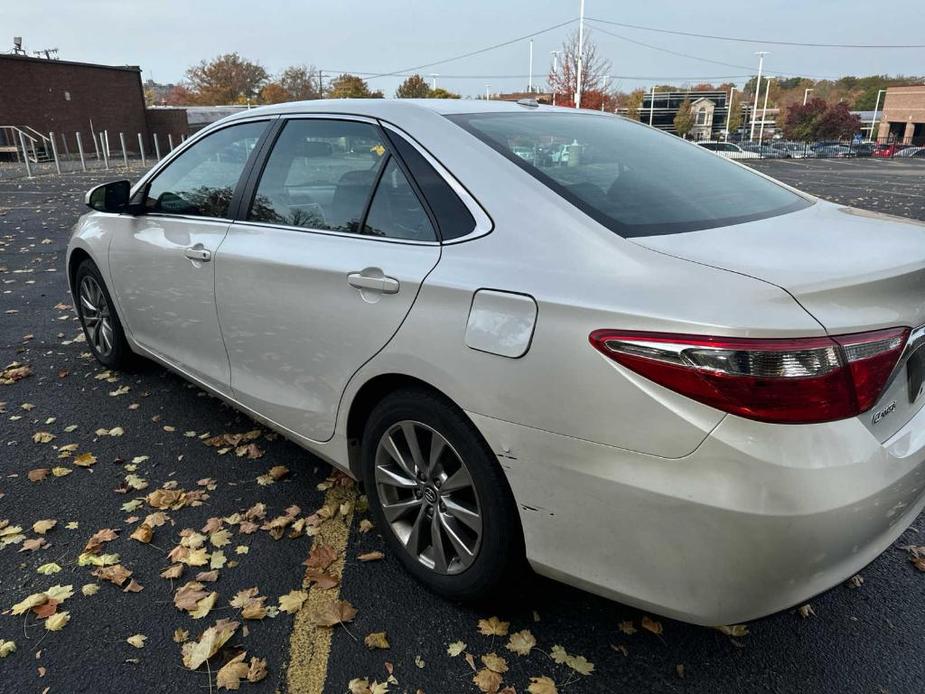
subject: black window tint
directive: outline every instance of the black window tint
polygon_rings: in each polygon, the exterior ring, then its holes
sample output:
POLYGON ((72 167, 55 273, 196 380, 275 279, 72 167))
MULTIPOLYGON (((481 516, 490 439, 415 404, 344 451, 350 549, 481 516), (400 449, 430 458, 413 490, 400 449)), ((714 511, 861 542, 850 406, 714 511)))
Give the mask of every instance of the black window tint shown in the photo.
POLYGON ((365 234, 389 238, 422 241, 435 241, 435 235, 430 221, 417 196, 394 157, 390 157, 379 183, 372 201, 364 227, 365 234))
POLYGON ((412 176, 422 192, 436 219, 442 239, 446 241, 467 235, 475 229, 475 220, 465 205, 445 180, 409 142, 394 133, 388 132, 389 138, 404 162, 408 167, 412 176))
POLYGON ((229 206, 236 186, 251 153, 266 127, 266 122, 252 122, 223 128, 192 145, 169 164, 150 184, 145 201, 146 208, 151 212, 221 218, 229 217, 229 206))
POLYGON ((625 237, 676 233, 737 224, 787 213, 808 206, 812 202, 751 171, 672 136, 614 116, 569 113, 539 112, 531 113, 487 113, 447 116, 603 225, 625 237), (530 159, 518 154, 530 149, 530 159))
POLYGON ((370 124, 357 122, 315 119, 289 120, 276 142, 263 172, 247 220, 333 231, 358 232, 360 223, 387 152, 379 130, 370 124))

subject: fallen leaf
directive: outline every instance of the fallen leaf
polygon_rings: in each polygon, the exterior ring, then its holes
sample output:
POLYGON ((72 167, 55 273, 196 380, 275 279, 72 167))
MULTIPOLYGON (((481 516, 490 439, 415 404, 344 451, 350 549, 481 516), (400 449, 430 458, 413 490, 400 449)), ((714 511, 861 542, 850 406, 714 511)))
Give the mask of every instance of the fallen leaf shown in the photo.
POLYGON ((48 531, 55 527, 57 520, 47 519, 41 520, 35 522, 32 527, 33 531, 38 534, 43 535, 48 531))
POLYGON ((735 625, 722 625, 713 627, 729 637, 740 638, 749 634, 748 626, 740 623, 735 625))
POLYGON ((799 613, 801 617, 806 618, 811 616, 815 616, 814 610, 811 605, 807 603, 799 608, 799 613))
POLYGON ((219 669, 216 678, 216 687, 231 690, 239 690, 241 679, 246 678, 248 672, 248 668, 247 664, 243 662, 247 652, 242 652, 219 669))
POLYGON ((11 609, 11 614, 15 616, 18 615, 23 614, 34 607, 41 605, 48 601, 47 595, 44 592, 31 594, 20 602, 13 605, 11 609))
POLYGON ((96 464, 97 460, 95 456, 89 452, 85 452, 74 458, 72 462, 75 465, 79 467, 90 467, 96 464))
POLYGON ((465 651, 466 647, 465 643, 461 641, 457 641, 449 644, 447 651, 448 655, 452 657, 456 657, 465 651))
POLYGON ((864 582, 864 578, 860 574, 856 574, 850 578, 847 584, 849 589, 857 589, 861 587, 864 582))
POLYGON ((153 535, 153 529, 145 523, 142 523, 131 533, 130 538, 144 544, 147 544, 151 542, 153 535))
POLYGON ((373 524, 369 519, 364 519, 360 521, 358 529, 362 533, 367 533, 374 528, 373 524))
POLYGON ((484 635, 489 636, 505 636, 508 634, 509 622, 500 621, 496 616, 493 616, 488 619, 479 619, 478 624, 479 632, 484 635))
POLYGON ((529 630, 522 630, 511 635, 509 641, 506 645, 507 649, 521 656, 528 656, 531 650, 536 644, 535 638, 529 630))
MULTIPOLYGON (((279 602, 280 610, 292 614, 299 611, 308 597, 308 592, 298 590, 294 590, 279 598, 279 602)), ((324 625, 331 626, 339 622, 340 619, 329 624, 324 625)))
POLYGON ((583 656, 570 655, 565 659, 565 664, 572 669, 582 675, 590 675, 594 670, 594 665, 583 656))
POLYGON ((68 611, 56 613, 44 621, 46 630, 53 631, 59 631, 69 622, 70 616, 68 611))
POLYGON ((333 626, 340 623, 344 623, 352 621, 358 611, 346 600, 340 600, 326 603, 316 607, 309 613, 309 619, 315 624, 321 626, 333 626))
POLYGON ((197 641, 184 643, 182 651, 182 659, 184 666, 191 670, 195 670, 210 658, 232 637, 239 627, 240 623, 222 619, 202 633, 197 641))
POLYGON ((57 563, 51 562, 40 566, 36 569, 37 573, 45 575, 51 575, 60 572, 62 569, 57 563))
POLYGON ((116 585, 121 587, 125 582, 132 575, 132 571, 127 569, 119 563, 111 566, 106 566, 95 569, 91 574, 98 578, 109 581, 116 585))
POLYGON ((247 679, 249 682, 254 683, 262 680, 268 675, 267 666, 267 661, 263 658, 252 657, 248 668, 247 679))
POLYGON ((502 674, 508 670, 508 667, 506 659, 494 653, 489 653, 481 657, 481 660, 485 667, 494 672, 502 674))
POLYGON ((651 619, 647 616, 643 616, 641 623, 642 628, 647 630, 656 635, 661 635, 663 632, 663 628, 661 623, 657 621, 651 619))
POLYGON ((388 641, 386 632, 374 632, 367 635, 364 639, 364 643, 368 649, 389 649, 390 645, 388 641))
POLYGON ((0 639, 0 658, 4 658, 16 651, 16 645, 14 641, 9 641, 0 639))
POLYGON ((483 668, 476 673, 472 679, 481 692, 488 694, 497 694, 500 688, 502 681, 501 675, 487 668, 483 668))
POLYGON ((380 551, 372 551, 367 553, 361 554, 357 556, 357 559, 363 562, 375 561, 384 558, 384 553, 380 551))
POLYGON ((38 431, 33 435, 32 439, 35 443, 44 444, 49 443, 57 437, 49 432, 42 431, 38 431))
POLYGON ((558 694, 558 691, 553 680, 545 676, 539 677, 530 677, 530 684, 527 689, 528 694, 558 694))
POLYGON ((637 631, 632 621, 622 621, 618 626, 621 632, 627 635, 634 635, 637 631))
POLYGON ((88 597, 96 594, 99 590, 99 584, 85 584, 81 589, 82 594, 88 597))
POLYGON ((140 634, 136 634, 125 639, 128 643, 137 649, 140 649, 144 647, 147 636, 140 634))
POLYGON ((47 476, 50 472, 48 468, 39 468, 30 470, 27 474, 28 479, 32 482, 36 482, 43 481, 47 476))

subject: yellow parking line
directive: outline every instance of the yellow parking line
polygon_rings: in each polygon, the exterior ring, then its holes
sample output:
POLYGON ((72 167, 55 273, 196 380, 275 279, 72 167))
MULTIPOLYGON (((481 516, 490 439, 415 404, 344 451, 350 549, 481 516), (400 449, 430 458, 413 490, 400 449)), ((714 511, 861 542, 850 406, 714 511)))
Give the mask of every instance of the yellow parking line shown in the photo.
MULTIPOLYGON (((309 596, 301 610, 296 614, 290 639, 290 655, 287 676, 288 693, 293 694, 322 694, 327 674, 327 667, 333 629, 315 626, 308 617, 314 607, 339 599, 340 585, 324 591, 315 587, 308 590, 309 596)), ((343 577, 346 549, 357 492, 355 484, 346 487, 336 483, 325 495, 325 506, 337 510, 347 502, 350 510, 347 516, 336 513, 334 517, 322 523, 319 528, 320 532, 313 541, 335 549, 338 558, 332 566, 332 571, 343 577)))

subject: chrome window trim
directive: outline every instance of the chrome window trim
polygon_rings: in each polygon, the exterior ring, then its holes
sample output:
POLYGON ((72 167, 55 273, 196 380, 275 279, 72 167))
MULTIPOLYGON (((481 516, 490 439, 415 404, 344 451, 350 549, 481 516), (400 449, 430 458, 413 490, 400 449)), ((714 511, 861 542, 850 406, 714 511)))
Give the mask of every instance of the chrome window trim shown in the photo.
POLYGON ((316 229, 312 228, 246 220, 236 220, 232 223, 236 226, 264 228, 323 235, 379 242, 421 246, 441 246, 440 241, 418 241, 407 239, 388 238, 353 232, 345 232, 333 230, 316 229))
POLYGON ((472 232, 457 238, 442 242, 442 245, 451 245, 468 241, 484 236, 493 231, 494 227, 493 221, 481 205, 469 192, 449 171, 409 134, 397 126, 387 121, 379 120, 382 127, 393 132, 404 139, 416 149, 437 172, 459 197, 472 215, 476 224, 472 232))

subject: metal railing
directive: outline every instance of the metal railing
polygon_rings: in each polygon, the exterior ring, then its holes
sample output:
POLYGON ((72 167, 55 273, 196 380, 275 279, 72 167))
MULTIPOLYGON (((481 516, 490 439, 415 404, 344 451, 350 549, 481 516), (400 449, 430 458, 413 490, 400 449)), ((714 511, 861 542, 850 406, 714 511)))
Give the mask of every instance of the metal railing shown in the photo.
POLYGON ((770 140, 766 138, 763 142, 735 141, 732 137, 727 141, 738 149, 733 152, 723 152, 724 156, 736 159, 850 159, 863 158, 882 159, 905 158, 925 160, 925 144, 904 143, 899 139, 892 136, 873 140, 826 140, 806 142, 790 141, 782 139, 770 140))
POLYGON ((71 133, 51 132, 44 134, 31 127, 22 125, 0 125, 0 180, 21 177, 31 178, 38 175, 63 174, 96 170, 116 170, 148 165, 151 155, 158 161, 186 139, 185 135, 177 139, 171 134, 150 133, 150 140, 141 133, 111 133, 107 130, 88 133, 75 132, 71 133))

